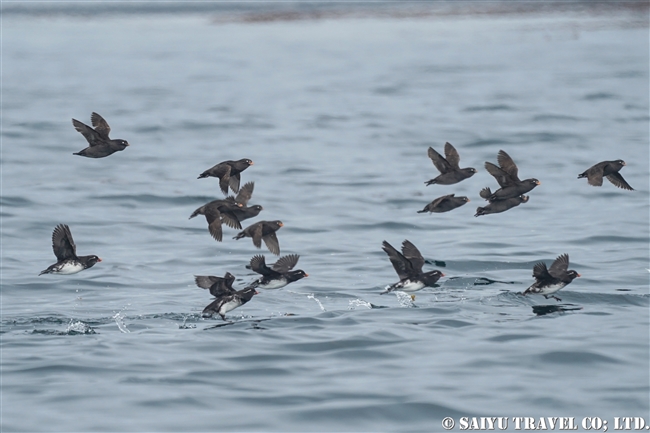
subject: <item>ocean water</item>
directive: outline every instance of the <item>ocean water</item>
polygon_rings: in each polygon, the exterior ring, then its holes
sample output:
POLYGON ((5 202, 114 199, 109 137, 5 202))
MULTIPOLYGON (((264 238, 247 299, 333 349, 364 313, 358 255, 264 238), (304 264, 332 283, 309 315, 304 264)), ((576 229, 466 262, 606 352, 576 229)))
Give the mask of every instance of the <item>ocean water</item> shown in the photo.
POLYGON ((413 4, 393 4, 378 12, 345 4, 322 5, 324 17, 287 4, 280 13, 264 4, 230 5, 221 10, 195 4, 186 10, 129 10, 130 3, 96 4, 79 13, 69 4, 46 3, 41 6, 2 5, 2 154, 1 427, 3 431, 439 431, 444 417, 479 416, 584 417, 601 417, 612 425, 614 417, 638 416, 650 421, 649 38, 647 6, 602 11, 583 7, 510 13, 508 4, 496 13, 470 10, 413 10, 413 4), (222 244, 210 238, 204 218, 187 219, 195 208, 222 196, 215 179, 196 179, 201 172, 224 159, 253 159, 241 182, 255 181, 252 203, 265 208, 255 221, 281 219, 285 225, 278 233, 282 254, 300 254, 298 266, 310 276, 277 291, 264 291, 223 320, 200 318, 212 297, 194 285, 194 275, 236 274, 239 289, 257 277, 244 267, 255 253, 276 259, 226 227, 222 244), (474 217, 481 188, 498 186, 483 167, 502 148, 514 158, 521 178, 535 177, 541 181, 527 203, 502 214, 474 217), (396 246, 409 238, 428 260, 424 270, 439 269, 446 273, 437 286, 417 292, 414 302, 402 293, 378 295, 398 278, 380 244, 385 240, 396 246), (71 276, 37 275, 54 261, 50 233, 59 222, 69 224, 80 255, 95 254, 104 259, 93 268, 71 276), (581 276, 558 294, 562 301, 518 294, 531 284, 534 263, 551 261, 565 252, 581 276), (111 124, 111 137, 130 141, 127 150, 97 161, 71 155, 87 146, 69 122, 72 117, 88 123, 94 110, 111 124), (447 140, 459 150, 462 166, 476 167, 477 175, 452 186, 423 185, 438 174, 426 154, 429 145, 441 152, 447 140), (607 181, 598 189, 576 176, 599 161, 621 158, 627 162, 621 173, 636 191, 619 190, 607 181), (447 214, 417 214, 433 198, 452 193, 469 196, 471 202, 447 214))

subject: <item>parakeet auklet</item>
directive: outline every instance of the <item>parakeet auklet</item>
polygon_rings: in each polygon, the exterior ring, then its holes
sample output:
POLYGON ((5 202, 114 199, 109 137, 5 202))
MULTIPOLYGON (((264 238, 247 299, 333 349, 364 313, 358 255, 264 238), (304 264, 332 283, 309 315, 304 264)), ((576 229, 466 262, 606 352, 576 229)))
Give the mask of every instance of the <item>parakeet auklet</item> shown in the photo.
POLYGON ((52 236, 52 245, 54 253, 58 261, 41 272, 39 275, 52 273, 62 275, 74 274, 93 266, 98 262, 102 261, 97 255, 81 256, 76 256, 76 246, 74 242, 68 225, 64 224, 60 224, 54 228, 52 236))
POLYGON ((419 290, 427 286, 433 286, 444 274, 437 270, 427 272, 423 274, 422 269, 425 261, 419 250, 409 241, 405 240, 402 244, 402 254, 391 245, 384 240, 382 248, 387 254, 401 281, 386 287, 380 294, 388 293, 393 291, 414 292, 419 290))
POLYGON ((576 277, 582 276, 574 270, 568 270, 569 262, 569 258, 568 254, 564 254, 557 257, 548 270, 544 262, 537 263, 534 267, 533 272, 533 277, 537 280, 530 287, 523 292, 523 295, 530 294, 542 294, 547 300, 550 296, 560 302, 561 299, 553 295, 555 293, 571 283, 576 277))
POLYGON ((223 277, 209 276, 195 276, 195 282, 198 287, 209 290, 210 294, 216 297, 233 294, 235 291, 232 286, 235 280, 235 276, 228 272, 223 277))
POLYGON ((250 262, 250 269, 263 276, 249 285, 250 288, 277 289, 308 276, 303 270, 292 270, 299 260, 299 255, 295 254, 280 257, 271 267, 267 266, 263 255, 257 255, 252 258, 250 262))
POLYGON ((279 242, 275 232, 283 226, 283 222, 275 220, 277 221, 260 221, 249 226, 232 239, 240 239, 246 237, 251 237, 256 248, 261 248, 261 241, 263 240, 270 252, 276 255, 280 254, 279 242))
POLYGON ((220 315, 225 322, 225 314, 243 305, 252 299, 254 295, 259 293, 253 288, 245 288, 230 294, 225 294, 218 297, 203 310, 202 315, 204 317, 210 317, 216 313, 220 315))
POLYGON ((418 213, 430 212, 437 213, 447 212, 459 207, 465 204, 470 201, 468 197, 463 196, 459 197, 455 197, 454 193, 437 198, 433 201, 425 206, 423 210, 418 211, 418 213))
POLYGON ((94 129, 75 119, 72 119, 73 127, 86 138, 90 146, 78 152, 72 154, 92 158, 102 158, 110 155, 115 152, 124 150, 130 144, 124 139, 109 139, 110 127, 104 119, 98 114, 93 112, 91 116, 91 122, 94 129))
POLYGON ((235 202, 241 204, 241 207, 233 210, 234 214, 240 222, 247 219, 255 217, 263 210, 263 207, 259 205, 255 205, 248 207, 247 204, 251 197, 253 192, 254 186, 254 182, 246 182, 240 189, 236 197, 234 198, 235 202))
POLYGON ((207 221, 209 226, 208 227, 210 233, 214 239, 220 242, 222 241, 222 222, 231 228, 240 229, 242 228, 240 223, 234 213, 235 209, 241 208, 241 204, 235 202, 232 196, 222 200, 215 200, 204 205, 197 209, 190 215, 189 220, 200 214, 205 215, 207 221))
POLYGON ((240 180, 240 173, 254 163, 249 159, 241 159, 237 161, 228 160, 220 163, 205 171, 198 176, 198 179, 208 177, 216 177, 220 180, 219 184, 221 189, 224 194, 228 194, 228 186, 235 193, 239 192, 240 180))
POLYGON ((577 176, 579 178, 583 178, 587 177, 589 184, 593 186, 602 186, 603 181, 603 177, 605 177, 614 185, 619 188, 627 190, 634 190, 625 180, 619 172, 626 164, 623 160, 618 160, 614 161, 604 161, 597 164, 577 176))
POLYGON ((542 183, 538 180, 533 178, 521 181, 518 177, 518 168, 510 156, 504 151, 500 149, 497 159, 499 167, 489 162, 485 162, 485 168, 497 181, 501 188, 497 190, 486 199, 491 202, 499 200, 503 200, 519 196, 528 192, 542 183))
POLYGON ((457 183, 474 175, 477 171, 473 168, 465 168, 461 169, 459 166, 460 158, 456 149, 448 142, 447 142, 444 149, 446 158, 442 156, 431 147, 428 150, 428 155, 435 167, 439 170, 441 174, 435 178, 425 182, 426 186, 433 184, 448 185, 457 183))
MULTIPOLYGON (((475 216, 476 217, 484 215, 503 212, 517 206, 522 203, 526 203, 529 199, 529 196, 521 195, 503 200, 497 200, 490 203, 484 207, 478 207, 475 216)), ((489 188, 484 188, 480 193, 481 197, 485 198, 489 197, 491 193, 489 188)))

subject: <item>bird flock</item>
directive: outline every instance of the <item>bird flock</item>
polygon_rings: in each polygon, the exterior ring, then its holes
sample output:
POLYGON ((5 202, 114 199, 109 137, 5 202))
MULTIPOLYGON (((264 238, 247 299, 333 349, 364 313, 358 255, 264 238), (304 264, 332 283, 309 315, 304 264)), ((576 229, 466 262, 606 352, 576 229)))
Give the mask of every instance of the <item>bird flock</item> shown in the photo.
MULTIPOLYGON (((280 256, 280 244, 276 233, 283 225, 282 221, 258 221, 242 230, 241 221, 258 216, 263 209, 261 205, 248 205, 254 191, 254 182, 248 182, 241 186, 241 173, 254 164, 249 158, 221 162, 199 174, 198 179, 213 177, 219 179, 219 187, 226 198, 213 200, 196 209, 188 218, 205 215, 209 233, 218 243, 223 241, 223 224, 234 229, 241 230, 233 239, 251 238, 254 246, 260 250, 262 241, 272 254, 280 256)), ((195 285, 208 291, 215 299, 201 311, 203 317, 211 317, 216 314, 226 321, 226 313, 247 303, 259 290, 277 289, 309 276, 302 270, 293 270, 301 256, 295 254, 279 257, 274 264, 267 266, 265 256, 257 254, 245 266, 261 276, 240 290, 233 289, 235 276, 227 271, 224 276, 195 276, 195 285)), ((495 178, 499 186, 493 193, 489 186, 481 190, 478 195, 489 203, 477 208, 475 217, 504 212, 530 200, 527 194, 542 183, 534 178, 519 180, 518 167, 508 153, 500 149, 497 156, 497 164, 485 162, 485 170, 495 178)), ((398 282, 387 286, 380 294, 396 291, 412 293, 435 284, 444 274, 438 270, 423 272, 425 260, 416 246, 408 240, 404 240, 399 251, 386 241, 382 242, 382 249, 387 255, 399 278, 398 282)), ((52 245, 57 261, 39 274, 71 275, 92 267, 103 260, 95 255, 79 256, 68 224, 58 224, 52 233, 52 245)), ((72 118, 73 127, 88 141, 88 147, 72 154, 90 158, 104 158, 129 146, 125 139, 109 139, 110 125, 98 114, 94 112, 90 115, 92 127, 72 118)), ((536 294, 562 301, 554 294, 581 275, 574 270, 569 270, 569 254, 561 254, 548 268, 544 262, 536 263, 532 271, 535 282, 521 294, 536 294)), ((424 183, 428 185, 453 185, 471 177, 478 172, 473 168, 460 168, 460 155, 448 141, 444 148, 445 157, 429 146, 428 155, 440 175, 424 183)), ((587 179, 589 185, 602 186, 604 177, 617 187, 626 190, 634 190, 618 172, 627 164, 621 160, 599 162, 577 176, 587 179)), ((436 198, 417 213, 439 213, 452 211, 470 201, 468 197, 449 194, 436 198)))

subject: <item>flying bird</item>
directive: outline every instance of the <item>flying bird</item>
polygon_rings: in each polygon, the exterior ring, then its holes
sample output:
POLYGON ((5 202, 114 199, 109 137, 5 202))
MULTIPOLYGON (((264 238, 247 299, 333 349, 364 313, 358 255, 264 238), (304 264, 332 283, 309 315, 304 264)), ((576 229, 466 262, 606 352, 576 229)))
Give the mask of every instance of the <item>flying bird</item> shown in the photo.
POLYGON ((431 213, 438 213, 447 212, 457 208, 465 204, 470 201, 468 197, 462 196, 456 198, 454 194, 450 194, 438 198, 433 201, 425 206, 423 210, 418 211, 418 213, 430 212, 431 213))
POLYGON ((74 242, 68 225, 64 224, 58 224, 55 228, 52 235, 52 245, 54 253, 58 262, 50 266, 46 269, 40 272, 39 276, 43 274, 52 274, 65 275, 74 274, 89 268, 102 261, 97 255, 81 256, 76 256, 76 246, 74 242))
POLYGON ((126 140, 120 139, 109 139, 110 127, 106 121, 94 111, 91 116, 91 121, 93 128, 73 118, 72 123, 75 129, 83 135, 89 143, 89 147, 72 154, 92 158, 102 158, 110 155, 118 151, 124 150, 129 144, 126 140))
POLYGON ((603 181, 603 177, 605 177, 614 185, 619 188, 627 190, 634 190, 625 180, 619 172, 626 164, 623 160, 617 160, 615 161, 604 161, 594 165, 582 173, 578 175, 578 178, 587 178, 589 184, 593 186, 602 186, 603 181))
POLYGON ((564 254, 557 257, 548 270, 544 262, 540 262, 535 265, 533 269, 533 276, 536 281, 527 289, 523 293, 523 295, 530 294, 542 294, 547 300, 550 296, 560 302, 561 299, 553 295, 571 282, 576 278, 582 276, 574 270, 568 270, 569 262, 569 254, 564 254))
MULTIPOLYGON (((490 203, 484 207, 478 207, 475 216, 476 217, 484 215, 496 213, 500 213, 506 211, 523 203, 528 202, 530 196, 521 195, 503 200, 497 200, 490 203)), ((484 198, 489 197, 491 193, 489 188, 484 188, 479 195, 484 198)))
POLYGON ((503 200, 519 196, 530 191, 542 183, 534 178, 520 180, 518 176, 518 168, 510 156, 504 150, 499 150, 497 159, 499 166, 488 162, 485 163, 485 168, 497 181, 501 188, 497 190, 486 199, 491 202, 499 200, 503 200))
POLYGON ((426 286, 432 287, 444 274, 438 270, 435 270, 423 273, 422 270, 425 260, 419 250, 409 241, 405 240, 402 244, 402 254, 386 241, 383 241, 382 248, 389 258, 401 281, 386 287, 380 294, 388 293, 393 291, 414 292, 420 290, 426 286))
POLYGON ((241 232, 236 235, 233 239, 240 239, 246 237, 251 237, 256 248, 261 248, 261 242, 263 241, 271 253, 278 255, 280 254, 279 242, 276 233, 283 225, 282 221, 277 220, 275 221, 260 221, 249 226, 241 232))
POLYGON ((222 162, 205 171, 198 176, 198 179, 209 177, 215 177, 219 178, 219 184, 221 189, 224 194, 228 195, 228 186, 234 193, 238 193, 240 185, 241 176, 240 173, 253 164, 253 161, 249 159, 239 159, 241 160, 234 161, 230 160, 222 162))
POLYGON ((447 141, 444 149, 446 158, 442 156, 431 147, 428 148, 428 156, 441 174, 435 178, 425 182, 426 186, 433 184, 448 185, 457 183, 474 175, 477 171, 473 168, 464 168, 462 169, 459 167, 460 157, 456 149, 447 141))
POLYGON ((302 270, 298 270, 292 271, 298 261, 300 256, 296 254, 292 254, 279 258, 272 266, 266 266, 264 255, 257 255, 252 258, 250 262, 250 269, 262 276, 248 286, 252 288, 277 289, 309 276, 302 270))
POLYGON ((228 226, 235 229, 241 229, 242 227, 235 213, 235 210, 241 208, 241 204, 235 202, 231 196, 221 200, 215 200, 204 205, 197 209, 190 215, 189 220, 200 214, 205 216, 208 223, 208 228, 211 235, 214 239, 220 242, 222 241, 222 222, 228 226))

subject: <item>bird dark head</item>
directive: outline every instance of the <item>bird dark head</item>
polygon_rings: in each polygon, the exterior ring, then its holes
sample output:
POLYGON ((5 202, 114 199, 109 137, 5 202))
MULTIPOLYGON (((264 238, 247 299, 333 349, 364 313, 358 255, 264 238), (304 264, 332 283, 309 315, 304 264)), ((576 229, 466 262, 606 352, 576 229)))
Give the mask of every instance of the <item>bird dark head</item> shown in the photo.
POLYGON ((462 198, 465 202, 470 202, 470 199, 468 197, 464 196, 460 198, 462 198))
POLYGON ((122 140, 121 139, 117 140, 118 144, 125 147, 129 146, 129 144, 126 140, 122 140))
POLYGON ((254 210, 258 211, 258 212, 263 210, 263 207, 260 205, 253 205, 255 206, 251 206, 250 209, 254 209, 254 210))
POLYGON ((467 168, 467 171, 473 174, 477 173, 477 170, 474 168, 467 168))
POLYGON ((243 162, 249 165, 249 166, 254 165, 253 161, 249 159, 244 159, 243 162))
POLYGON ((533 184, 535 185, 539 185, 542 183, 538 180, 533 178, 533 179, 528 180, 533 184))
POLYGON ((574 270, 571 270, 567 271, 567 276, 572 280, 578 277, 581 277, 581 275, 574 270))
POLYGON ((88 256, 85 262, 86 264, 86 268, 89 268, 93 266, 97 263, 102 261, 102 259, 95 255, 90 255, 92 256, 88 256))
POLYGON ((521 202, 524 203, 528 202, 529 198, 529 196, 523 195, 521 195, 520 198, 521 202))
POLYGON ((626 166, 626 165, 625 161, 621 160, 616 160, 615 163, 617 163, 617 164, 622 166, 626 166))
POLYGON ((274 224, 278 226, 279 227, 283 227, 284 224, 281 221, 277 220, 278 221, 274 221, 274 224))
POLYGON ((229 272, 226 272, 226 274, 224 276, 225 279, 230 279, 234 280, 235 278, 235 276, 229 272))

